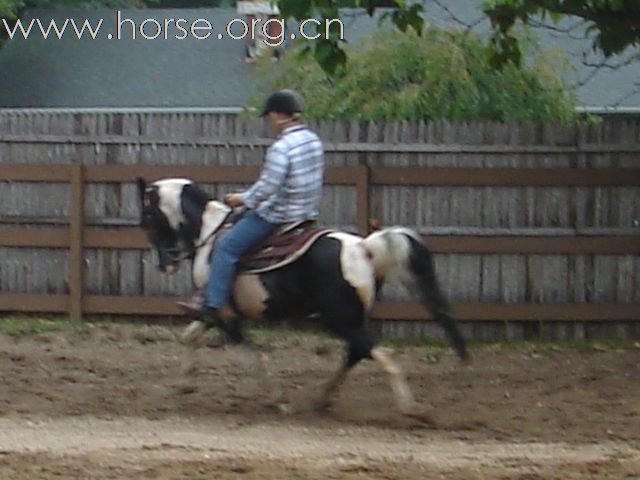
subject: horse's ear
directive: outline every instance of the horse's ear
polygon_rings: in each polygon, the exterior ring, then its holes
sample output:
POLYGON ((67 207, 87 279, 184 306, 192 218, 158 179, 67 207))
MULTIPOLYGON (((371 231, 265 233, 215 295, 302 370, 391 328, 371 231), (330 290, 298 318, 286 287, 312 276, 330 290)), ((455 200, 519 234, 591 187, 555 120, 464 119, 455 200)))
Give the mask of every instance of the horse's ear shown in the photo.
POLYGON ((137 177, 136 180, 140 202, 140 205, 144 205, 144 201, 146 188, 146 181, 141 177, 137 177))

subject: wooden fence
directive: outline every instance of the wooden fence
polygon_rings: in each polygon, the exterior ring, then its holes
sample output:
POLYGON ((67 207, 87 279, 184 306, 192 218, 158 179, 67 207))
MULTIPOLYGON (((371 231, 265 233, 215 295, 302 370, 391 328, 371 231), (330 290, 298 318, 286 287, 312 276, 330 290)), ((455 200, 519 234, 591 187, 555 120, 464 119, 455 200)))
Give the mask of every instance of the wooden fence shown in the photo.
MULTIPOLYGON (((318 125, 327 148, 327 194, 322 207, 323 223, 366 233, 368 219, 375 216, 385 224, 403 224, 420 230, 436 256, 436 267, 454 304, 455 313, 473 336, 502 336, 506 334, 477 334, 479 324, 512 328, 505 336, 522 337, 532 326, 541 333, 541 321, 571 325, 569 336, 583 336, 587 324, 623 326, 622 334, 637 335, 640 316, 640 228, 640 171, 637 160, 640 149, 640 128, 635 124, 565 127, 400 124, 382 125, 353 123, 318 125)), ((175 175, 193 178, 218 195, 254 181, 265 147, 270 143, 262 124, 232 116, 181 115, 0 115, 0 281, 0 311, 69 313, 74 319, 86 314, 177 315, 174 299, 190 291, 189 269, 170 279, 155 270, 143 233, 136 226, 138 209, 133 181, 139 175, 150 180, 175 175)), ((385 331, 429 333, 425 309, 392 291, 376 306, 373 317, 390 320, 385 331)))

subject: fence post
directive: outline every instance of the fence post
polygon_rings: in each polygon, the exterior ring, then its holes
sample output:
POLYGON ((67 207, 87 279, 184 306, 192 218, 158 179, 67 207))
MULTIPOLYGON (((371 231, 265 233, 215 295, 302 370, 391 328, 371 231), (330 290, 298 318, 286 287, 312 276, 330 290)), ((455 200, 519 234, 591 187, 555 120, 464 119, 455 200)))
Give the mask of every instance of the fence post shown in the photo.
POLYGON ((84 215, 84 167, 80 164, 70 166, 70 212, 69 245, 69 307, 68 305, 69 316, 72 321, 82 321, 83 281, 83 237, 84 215))
POLYGON ((357 194, 357 226, 359 235, 367 236, 370 231, 369 221, 370 201, 370 167, 365 164, 360 164, 358 167, 358 173, 356 182, 357 194))

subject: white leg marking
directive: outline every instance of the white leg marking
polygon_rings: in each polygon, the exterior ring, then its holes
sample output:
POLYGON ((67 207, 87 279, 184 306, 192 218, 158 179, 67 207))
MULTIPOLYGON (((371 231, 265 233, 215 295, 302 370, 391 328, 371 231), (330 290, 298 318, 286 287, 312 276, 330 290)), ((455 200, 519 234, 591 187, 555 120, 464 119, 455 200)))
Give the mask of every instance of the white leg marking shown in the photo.
POLYGON ((206 332, 207 328, 206 324, 199 320, 195 320, 188 325, 180 336, 180 342, 187 345, 192 345, 196 343, 202 336, 206 332))
POLYGON ((411 414, 415 408, 415 401, 404 374, 399 365, 393 358, 393 350, 382 347, 377 347, 372 350, 371 354, 374 359, 381 364, 382 368, 388 373, 392 390, 393 390, 396 402, 398 407, 403 414, 411 414))

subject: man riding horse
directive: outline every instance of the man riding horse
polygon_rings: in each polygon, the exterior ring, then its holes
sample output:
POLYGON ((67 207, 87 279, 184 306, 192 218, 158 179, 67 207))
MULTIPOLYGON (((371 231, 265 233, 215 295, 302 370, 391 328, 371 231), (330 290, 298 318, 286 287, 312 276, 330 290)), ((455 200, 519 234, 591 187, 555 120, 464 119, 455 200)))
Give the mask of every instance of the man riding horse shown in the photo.
POLYGON ((313 234, 310 238, 303 234, 303 245, 277 263, 255 268, 252 262, 264 252, 274 253, 282 242, 279 236, 268 240, 275 247, 251 253, 250 258, 239 258, 284 224, 305 220, 317 215, 323 180, 323 148, 319 138, 300 121, 302 106, 292 91, 278 91, 269 98, 263 111, 279 136, 268 151, 264 168, 258 181, 246 192, 228 195, 223 203, 212 198, 192 180, 183 178, 167 178, 148 183, 143 179, 138 179, 141 207, 141 223, 158 255, 158 268, 165 273, 174 273, 183 259, 191 259, 194 286, 205 290, 204 301, 193 299, 182 306, 199 317, 183 333, 183 342, 193 343, 211 326, 219 327, 233 342, 243 342, 240 318, 263 321, 314 319, 318 325, 345 342, 345 355, 340 367, 324 386, 316 407, 325 408, 350 371, 363 359, 373 359, 388 375, 397 405, 402 413, 412 415, 416 412, 414 399, 404 373, 389 348, 380 346, 367 329, 367 322, 378 293, 386 282, 402 285, 410 296, 421 301, 444 331, 448 339, 461 359, 469 359, 465 342, 436 276, 433 256, 419 233, 409 228, 395 227, 384 228, 365 237, 337 230, 285 227, 313 234), (250 208, 230 230, 224 231, 233 207, 243 205, 250 208))
POLYGON ((210 326, 219 326, 235 341, 242 341, 240 329, 232 324, 227 324, 220 319, 219 310, 228 304, 238 262, 241 256, 258 245, 283 225, 310 219, 317 217, 322 190, 324 167, 324 156, 323 145, 319 138, 300 118, 304 108, 297 94, 291 90, 275 91, 267 100, 261 115, 266 116, 277 138, 266 153, 265 163, 259 179, 247 191, 225 195, 225 204, 235 208, 243 206, 249 208, 240 220, 215 242, 211 256, 210 275, 204 293, 204 299, 197 295, 187 302, 178 302, 187 313, 200 317, 189 325, 183 334, 182 340, 187 343, 193 342, 210 326))

